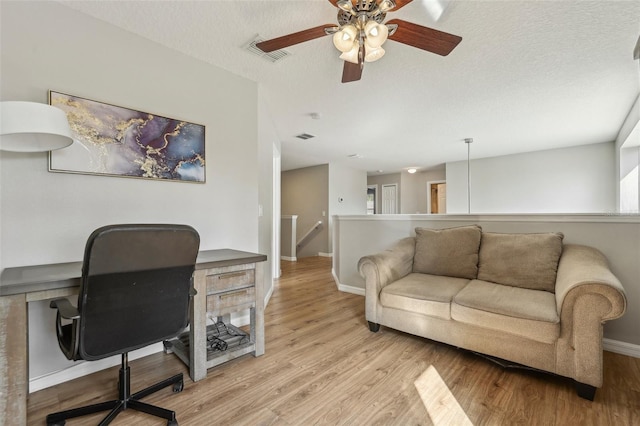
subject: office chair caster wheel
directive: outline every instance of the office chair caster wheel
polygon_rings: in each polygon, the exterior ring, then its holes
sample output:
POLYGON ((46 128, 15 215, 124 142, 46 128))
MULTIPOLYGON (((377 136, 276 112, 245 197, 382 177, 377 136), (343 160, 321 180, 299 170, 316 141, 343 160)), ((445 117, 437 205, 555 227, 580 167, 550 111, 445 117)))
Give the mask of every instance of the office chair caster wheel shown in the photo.
POLYGON ((173 391, 174 393, 178 393, 182 391, 184 387, 184 385, 183 381, 182 381, 175 383, 173 386, 173 391))
POLYGON ((47 422, 47 426, 64 426, 66 422, 65 420, 59 420, 61 421, 53 422, 51 423, 47 422))
POLYGON ((167 424, 167 426, 178 426, 178 422, 175 420, 169 420, 167 424))

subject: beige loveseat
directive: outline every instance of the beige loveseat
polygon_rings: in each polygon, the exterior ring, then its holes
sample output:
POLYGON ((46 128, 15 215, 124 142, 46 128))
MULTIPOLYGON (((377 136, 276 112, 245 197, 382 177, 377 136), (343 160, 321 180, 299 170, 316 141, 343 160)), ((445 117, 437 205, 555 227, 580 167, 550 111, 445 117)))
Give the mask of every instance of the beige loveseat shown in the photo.
POLYGON ((438 230, 416 228, 416 237, 403 238, 387 251, 361 258, 357 267, 366 282, 366 318, 372 331, 377 332, 380 325, 574 379, 580 396, 593 400, 596 388, 602 386, 602 344, 603 322, 622 316, 626 308, 626 297, 622 285, 609 269, 606 258, 597 250, 586 246, 563 243, 563 235, 559 233, 531 234, 504 234, 483 232, 478 225, 438 230))

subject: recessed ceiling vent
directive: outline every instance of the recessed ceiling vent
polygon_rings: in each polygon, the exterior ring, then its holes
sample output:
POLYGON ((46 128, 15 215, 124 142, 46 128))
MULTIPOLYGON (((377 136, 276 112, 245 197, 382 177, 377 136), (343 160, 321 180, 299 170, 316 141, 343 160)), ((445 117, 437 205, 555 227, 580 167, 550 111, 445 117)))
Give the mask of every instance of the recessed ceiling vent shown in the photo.
POLYGON ((316 136, 307 133, 303 133, 295 136, 295 137, 303 140, 307 140, 315 137, 316 136))
POLYGON ((264 41, 264 39, 257 35, 254 39, 249 42, 244 48, 251 53, 260 57, 272 63, 274 63, 285 58, 291 54, 284 50, 277 50, 270 52, 264 52, 255 45, 260 42, 264 41))

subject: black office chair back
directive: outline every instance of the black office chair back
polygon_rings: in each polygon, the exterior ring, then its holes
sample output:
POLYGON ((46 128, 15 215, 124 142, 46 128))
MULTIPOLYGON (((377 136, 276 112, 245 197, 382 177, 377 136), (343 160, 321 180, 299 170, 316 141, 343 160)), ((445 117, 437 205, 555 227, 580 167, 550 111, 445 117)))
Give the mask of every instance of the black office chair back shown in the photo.
POLYGON ((181 225, 111 225, 100 228, 92 233, 86 244, 78 309, 81 317, 78 330, 79 354, 81 359, 94 360, 131 351, 175 336, 187 326, 189 321, 188 309, 196 258, 199 248, 199 235, 192 227, 181 225))

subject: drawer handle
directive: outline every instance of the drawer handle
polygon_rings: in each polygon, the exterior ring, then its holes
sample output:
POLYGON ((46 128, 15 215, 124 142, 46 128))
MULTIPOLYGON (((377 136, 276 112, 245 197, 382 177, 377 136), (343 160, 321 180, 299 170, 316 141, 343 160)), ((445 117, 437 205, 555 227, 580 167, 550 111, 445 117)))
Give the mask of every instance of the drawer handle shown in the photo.
POLYGON ((246 272, 244 271, 240 271, 242 272, 230 273, 218 276, 218 280, 233 278, 242 276, 246 275, 246 272))
POLYGON ((220 299, 224 299, 226 298, 235 296, 242 293, 248 294, 248 290, 244 289, 245 290, 234 291, 236 292, 228 292, 220 295, 220 299))

